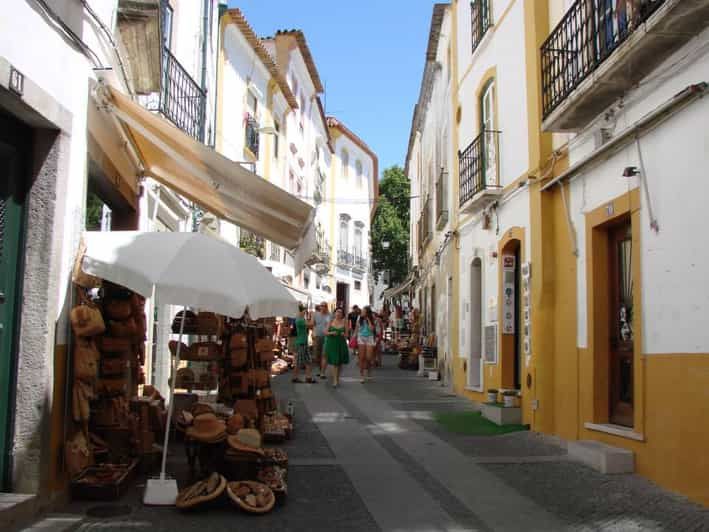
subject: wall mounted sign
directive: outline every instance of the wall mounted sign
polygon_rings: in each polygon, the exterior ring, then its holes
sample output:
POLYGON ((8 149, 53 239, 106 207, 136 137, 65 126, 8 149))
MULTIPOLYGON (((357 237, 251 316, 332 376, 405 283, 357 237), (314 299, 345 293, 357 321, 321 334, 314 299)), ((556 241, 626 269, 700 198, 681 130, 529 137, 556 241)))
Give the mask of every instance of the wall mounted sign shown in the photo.
POLYGON ((502 304, 502 330, 503 334, 514 334, 515 328, 515 316, 516 312, 515 305, 515 256, 511 255, 503 255, 502 260, 503 269, 502 304))

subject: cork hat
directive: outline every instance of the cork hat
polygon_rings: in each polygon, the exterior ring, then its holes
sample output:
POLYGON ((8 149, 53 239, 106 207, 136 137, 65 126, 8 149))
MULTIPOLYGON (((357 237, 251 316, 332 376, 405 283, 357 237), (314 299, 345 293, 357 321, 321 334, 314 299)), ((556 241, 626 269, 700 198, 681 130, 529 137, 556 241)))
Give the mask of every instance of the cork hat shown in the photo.
POLYGON ((211 413, 206 413, 194 417, 194 421, 192 426, 188 428, 186 432, 187 436, 195 440, 207 443, 217 442, 223 440, 226 435, 226 428, 225 423, 217 418, 215 414, 211 413))
POLYGON ((238 451, 263 455, 261 434, 255 429, 242 429, 237 432, 237 434, 228 436, 227 439, 229 446, 238 451))

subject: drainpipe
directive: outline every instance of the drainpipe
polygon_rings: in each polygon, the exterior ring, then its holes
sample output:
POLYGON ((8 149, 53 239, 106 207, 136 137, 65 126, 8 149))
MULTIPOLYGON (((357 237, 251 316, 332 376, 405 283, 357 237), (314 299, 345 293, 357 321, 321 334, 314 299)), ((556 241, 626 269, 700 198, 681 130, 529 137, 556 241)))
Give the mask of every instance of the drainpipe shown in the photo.
MULTIPOLYGON (((203 0, 202 33, 202 54, 201 77, 201 87, 204 94, 202 118, 203 122, 203 126, 206 130, 206 114, 207 92, 206 80, 207 78, 207 64, 208 42, 209 37, 207 33, 209 25, 209 8, 212 0, 203 0)), ((206 136, 206 132, 204 129, 201 136, 203 136, 202 141, 206 140, 205 144, 207 144, 209 140, 206 136)))
POLYGON ((218 88, 217 83, 220 65, 219 57, 219 52, 221 44, 221 21, 228 8, 226 2, 221 1, 218 5, 217 32, 217 44, 216 49, 217 59, 215 62, 215 74, 214 78, 215 82, 214 93, 214 98, 215 102, 213 108, 213 134, 214 146, 216 143, 217 107, 218 88))

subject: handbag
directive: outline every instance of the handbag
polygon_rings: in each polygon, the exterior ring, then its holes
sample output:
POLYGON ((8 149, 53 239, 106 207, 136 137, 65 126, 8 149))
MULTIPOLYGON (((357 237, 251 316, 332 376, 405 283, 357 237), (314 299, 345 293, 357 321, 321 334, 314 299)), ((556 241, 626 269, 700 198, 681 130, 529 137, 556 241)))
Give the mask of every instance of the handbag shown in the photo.
POLYGON ((78 337, 89 337, 104 333, 106 328, 103 318, 99 310, 95 306, 88 304, 82 304, 75 307, 71 310, 70 319, 74 334, 78 337))
POLYGON ((79 339, 75 345, 74 352, 74 378, 80 380, 85 381, 94 380, 97 376, 97 363, 100 355, 93 340, 79 339))
POLYGON ((274 349, 274 345, 273 341, 269 338, 261 338, 256 341, 255 348, 257 352, 271 351, 274 349))
POLYGON ((100 351, 108 353, 123 353, 127 351, 132 351, 131 338, 104 336, 99 339, 99 347, 100 351))
POLYGON ((215 342, 199 342, 191 345, 188 351, 188 356, 182 357, 184 360, 201 361, 211 361, 221 359, 223 356, 223 347, 215 342))
POLYGON ((101 362, 101 371, 102 375, 110 376, 123 375, 127 367, 127 363, 124 359, 120 358, 104 358, 101 362))
POLYGON ((212 312, 200 312, 197 316, 197 322, 198 330, 200 335, 212 335, 221 336, 223 332, 223 318, 212 312))
POLYGON ((232 367, 237 368, 244 366, 248 361, 248 351, 245 349, 238 348, 240 349, 230 349, 230 359, 232 367))
POLYGON ((91 454, 87 440, 83 433, 80 430, 72 439, 66 442, 65 449, 65 460, 67 472, 71 478, 75 478, 91 464, 91 454))
POLYGON ((248 345, 246 336, 242 334, 233 334, 230 338, 230 349, 246 349, 248 345))
POLYGON ((353 349, 356 349, 358 346, 357 338, 356 336, 352 336, 349 341, 348 346, 353 349))
POLYGON ((238 399, 235 404, 235 413, 239 413, 243 416, 245 420, 250 421, 254 421, 258 419, 258 407, 256 401, 252 399, 238 399))
POLYGON ((109 327, 111 335, 115 337, 136 337, 138 334, 138 327, 134 318, 132 317, 124 321, 117 321, 109 320, 109 327))
POLYGON ((129 300, 117 299, 112 299, 104 304, 104 309, 108 317, 113 320, 123 321, 128 319, 132 313, 131 305, 129 300))

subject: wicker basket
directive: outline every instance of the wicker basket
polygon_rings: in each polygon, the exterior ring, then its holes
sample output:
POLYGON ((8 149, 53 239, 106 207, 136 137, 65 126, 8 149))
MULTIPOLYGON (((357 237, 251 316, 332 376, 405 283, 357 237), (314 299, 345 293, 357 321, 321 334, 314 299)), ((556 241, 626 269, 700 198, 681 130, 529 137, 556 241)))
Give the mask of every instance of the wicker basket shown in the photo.
POLYGON ((275 504, 275 496, 272 490, 267 486, 259 482, 249 481, 237 481, 233 482, 229 482, 226 489, 229 497, 238 507, 245 511, 250 513, 261 514, 267 513, 272 510, 275 504), (243 487, 248 487, 252 492, 259 491, 266 497, 266 502, 264 506, 259 507, 251 506, 236 494, 238 490, 243 487))

